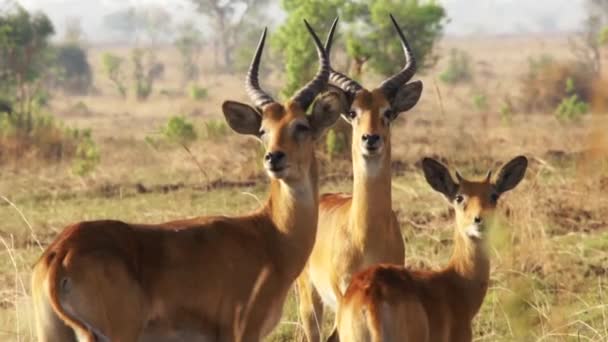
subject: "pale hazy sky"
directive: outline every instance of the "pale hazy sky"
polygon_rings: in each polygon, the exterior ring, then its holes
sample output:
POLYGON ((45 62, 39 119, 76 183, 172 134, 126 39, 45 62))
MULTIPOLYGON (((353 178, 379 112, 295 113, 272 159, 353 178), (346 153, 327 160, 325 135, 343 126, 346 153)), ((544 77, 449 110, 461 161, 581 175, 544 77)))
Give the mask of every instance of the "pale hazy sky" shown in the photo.
MULTIPOLYGON (((520 33, 549 31, 574 31, 579 29, 585 13, 583 5, 584 0, 439 0, 445 7, 451 20, 446 29, 446 33, 459 35, 482 32, 490 34, 520 33)), ((93 40, 109 40, 112 36, 102 25, 103 15, 124 7, 152 4, 160 5, 174 14, 174 23, 191 18, 200 22, 203 21, 193 13, 188 0, 19 0, 18 3, 29 9, 40 9, 46 12, 51 18, 56 26, 58 33, 62 33, 66 18, 73 17, 79 17, 88 39, 93 40)), ((0 10, 3 3, 16 0, 0 0, 0 10)), ((277 13, 278 21, 285 15, 277 13)), ((279 6, 274 6, 276 12, 279 6)))

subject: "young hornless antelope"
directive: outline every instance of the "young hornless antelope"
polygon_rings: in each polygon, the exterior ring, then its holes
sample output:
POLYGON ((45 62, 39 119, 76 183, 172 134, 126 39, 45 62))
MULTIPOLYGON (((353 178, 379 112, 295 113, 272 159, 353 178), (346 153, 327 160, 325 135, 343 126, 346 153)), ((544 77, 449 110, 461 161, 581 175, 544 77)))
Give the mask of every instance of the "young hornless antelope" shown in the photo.
POLYGON ((329 60, 319 39, 306 23, 316 45, 321 66, 315 78, 283 105, 276 102, 258 86, 258 69, 266 35, 264 31, 247 76, 247 91, 256 107, 230 101, 223 103, 223 112, 229 124, 236 132, 260 138, 265 146, 264 166, 271 179, 269 198, 264 206, 250 215, 235 217, 218 216, 197 218, 154 225, 129 224, 117 221, 80 222, 66 228, 47 249, 33 270, 32 285, 36 325, 40 341, 111 341, 115 342, 152 341, 229 341, 233 340, 256 341, 270 332, 280 317, 284 300, 292 283, 302 270, 314 244, 318 211, 317 165, 314 153, 314 140, 340 116, 340 98, 335 94, 325 94, 317 99, 309 116, 305 111, 327 84, 329 75, 329 60), (253 306, 247 304, 263 269, 265 274, 262 286, 256 290, 253 306), (246 324, 234 325, 241 319, 235 316, 243 305, 247 306, 246 324))
POLYGON ((425 342, 464 342, 472 340, 471 324, 483 301, 488 287, 490 264, 486 246, 486 235, 499 197, 505 192, 514 188, 523 179, 527 165, 527 158, 519 156, 504 165, 498 174, 495 182, 491 182, 491 172, 483 181, 467 181, 457 173, 458 183, 454 181, 447 168, 433 159, 425 158, 422 163, 426 179, 433 189, 443 194, 454 209, 456 222, 453 253, 447 267, 440 271, 417 271, 394 265, 377 265, 356 274, 340 302, 338 312, 338 328, 340 342, 374 341, 425 342))
MULTIPOLYGON (((338 88, 338 92, 346 96, 348 105, 344 117, 352 126, 353 195, 341 194, 325 194, 321 196, 317 238, 311 257, 297 283, 300 297, 300 314, 307 337, 310 342, 320 341, 320 330, 324 303, 335 311, 337 299, 349 284, 352 274, 372 264, 381 263, 404 264, 404 245, 398 222, 391 206, 391 153, 390 126, 400 113, 411 109, 419 100, 422 90, 422 83, 418 81, 407 83, 415 73, 416 64, 408 43, 395 20, 390 16, 399 36, 405 54, 406 64, 402 71, 383 82, 379 87, 370 91, 341 73, 332 71, 330 79, 338 88)), ((336 24, 334 21, 325 46, 328 54, 336 24)))

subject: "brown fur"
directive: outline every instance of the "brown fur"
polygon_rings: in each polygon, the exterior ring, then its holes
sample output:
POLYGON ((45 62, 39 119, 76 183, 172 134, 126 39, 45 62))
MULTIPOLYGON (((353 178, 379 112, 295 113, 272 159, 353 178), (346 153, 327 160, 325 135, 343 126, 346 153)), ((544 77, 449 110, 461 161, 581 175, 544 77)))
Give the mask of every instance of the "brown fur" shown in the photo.
POLYGON ((357 110, 357 118, 352 120, 353 132, 352 154, 354 178, 353 194, 323 194, 320 200, 317 240, 306 268, 298 280, 298 287, 300 299, 300 315, 303 321, 304 329, 309 341, 319 341, 323 310, 323 303, 328 304, 335 303, 350 281, 352 274, 368 266, 381 262, 402 264, 404 259, 404 245, 396 216, 392 210, 391 197, 391 151, 389 122, 383 117, 384 109, 391 107, 381 90, 368 91, 361 90, 357 94, 351 107, 357 110), (363 155, 361 140, 362 134, 376 134, 381 137, 383 146, 380 153, 370 158, 363 155))
MULTIPOLYGON (((455 201, 456 196, 464 196, 462 204, 455 202, 456 222, 453 253, 447 267, 439 271, 428 271, 412 270, 402 266, 382 264, 371 267, 353 276, 352 280, 340 303, 337 320, 339 337, 342 342, 379 341, 422 342, 468 342, 472 340, 472 331, 471 324, 483 301, 488 287, 490 265, 485 245, 485 227, 482 223, 491 219, 496 204, 491 198, 500 187, 490 182, 489 177, 483 181, 471 182, 461 179, 452 191, 450 186, 438 188, 447 189, 444 193, 450 201, 455 201), (482 219, 480 224, 473 225, 476 216, 482 219)), ((503 183, 504 189, 510 189, 520 181, 514 173, 504 172, 505 178, 511 178, 503 183)))
MULTIPOLYGON (((237 217, 202 217, 153 225, 130 224, 117 221, 80 222, 66 228, 46 250, 33 270, 32 285, 38 334, 40 341, 70 341, 77 337, 85 341, 104 340, 127 342, 160 338, 197 341, 202 340, 233 341, 236 309, 247 303, 261 271, 267 268, 268 274, 263 285, 255 295, 255 305, 249 307, 245 331, 239 333, 244 341, 255 341, 268 334, 277 323, 290 285, 301 271, 312 249, 315 237, 318 206, 317 174, 312 132, 294 142, 292 124, 297 121, 315 122, 296 106, 288 104, 286 109, 280 105, 266 106, 261 123, 268 134, 265 144, 269 151, 283 150, 288 156, 288 172, 271 180, 269 199, 263 207, 249 215, 237 217)), ((260 128, 250 127, 251 131, 257 132, 260 128)))

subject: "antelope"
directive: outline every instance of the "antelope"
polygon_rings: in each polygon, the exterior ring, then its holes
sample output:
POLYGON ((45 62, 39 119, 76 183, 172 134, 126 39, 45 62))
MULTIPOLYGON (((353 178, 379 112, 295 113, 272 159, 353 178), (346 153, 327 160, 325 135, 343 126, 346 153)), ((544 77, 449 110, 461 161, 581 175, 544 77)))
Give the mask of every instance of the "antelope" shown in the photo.
POLYGON ((330 93, 317 96, 328 84, 330 62, 322 44, 310 26, 304 22, 316 46, 320 67, 315 77, 284 104, 278 103, 259 87, 258 70, 266 36, 266 28, 262 34, 246 78, 246 91, 256 107, 233 101, 225 101, 222 107, 225 118, 234 132, 259 138, 265 147, 264 166, 270 180, 269 198, 262 207, 249 215, 234 217, 223 216, 201 217, 153 225, 131 224, 118 221, 97 221, 81 222, 67 227, 45 251, 33 269, 32 286, 37 331, 40 341, 156 341, 160 340, 217 341, 257 341, 270 332, 280 319, 283 302, 291 285, 303 268, 314 244, 318 211, 318 178, 314 147, 315 140, 339 118, 340 97, 330 93), (246 324, 234 325, 243 319, 238 311, 246 304, 246 324), (306 111, 316 97, 311 114, 307 116, 306 111), (261 277, 263 281, 261 288, 256 285, 261 277), (249 300, 253 291, 255 300, 249 300))
POLYGON ((458 174, 456 183, 446 167, 433 159, 425 158, 422 162, 425 178, 434 190, 440 192, 448 201, 455 211, 455 221, 453 253, 447 267, 439 271, 412 270, 402 266, 383 264, 374 266, 354 275, 351 283, 341 299, 337 315, 339 338, 342 342, 377 341, 461 342, 472 341, 472 321, 481 306, 488 287, 490 263, 486 246, 487 230, 491 226, 493 214, 500 196, 513 188, 523 179, 527 165, 527 159, 523 156, 518 156, 502 167, 495 181, 491 182, 491 171, 482 181, 468 181, 458 174))
MULTIPOLYGON (((391 14, 391 19, 400 38, 406 61, 405 66, 400 72, 381 83, 379 87, 370 91, 341 73, 331 70, 330 81, 337 86, 337 90, 346 101, 347 105, 343 117, 352 127, 353 194, 334 193, 321 195, 317 238, 311 256, 303 274, 298 278, 299 308, 306 338, 311 342, 320 340, 323 304, 336 311, 336 300, 346 288, 355 272, 376 263, 388 263, 403 264, 405 255, 404 245, 397 219, 391 204, 391 155, 390 124, 403 112, 410 110, 419 100, 422 90, 422 81, 407 83, 413 76, 416 70, 416 63, 409 45, 398 24, 391 14)), ((325 49, 329 54, 336 24, 335 21, 328 36, 325 49)))

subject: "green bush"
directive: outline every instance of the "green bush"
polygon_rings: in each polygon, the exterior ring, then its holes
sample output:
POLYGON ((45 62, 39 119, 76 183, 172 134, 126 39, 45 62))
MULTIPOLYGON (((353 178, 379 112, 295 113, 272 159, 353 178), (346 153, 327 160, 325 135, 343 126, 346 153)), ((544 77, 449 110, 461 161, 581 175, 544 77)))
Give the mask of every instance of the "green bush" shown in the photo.
POLYGON ((334 129, 330 129, 327 134, 326 139, 326 150, 330 158, 331 159, 345 152, 347 147, 346 137, 340 132, 335 131, 334 129))
POLYGON ((188 92, 191 99, 196 100, 203 100, 207 98, 208 96, 208 91, 207 89, 194 84, 191 84, 189 87, 188 92))
POLYGON ((116 89, 123 98, 126 98, 127 94, 127 89, 125 83, 125 79, 126 77, 123 68, 123 64, 124 60, 120 57, 114 55, 110 53, 104 53, 102 56, 103 71, 113 84, 116 89))
POLYGON ((503 124, 507 125, 511 123, 512 122, 512 118, 514 111, 513 107, 509 100, 506 100, 501 106, 499 111, 500 113, 500 117, 503 124))
POLYGON ((469 54, 464 51, 457 49, 452 49, 450 52, 450 56, 448 62, 448 67, 444 72, 440 74, 440 80, 446 83, 451 84, 463 83, 472 80, 473 76, 473 72, 471 66, 471 58, 469 54))
POLYGON ((40 108, 48 106, 49 103, 51 99, 51 96, 48 91, 47 91, 43 89, 38 89, 33 95, 31 101, 32 99, 32 106, 37 109, 40 108))
POLYGON ((608 45, 608 25, 606 28, 605 26, 599 34, 599 41, 600 45, 608 45))
POLYGON ((487 96, 484 94, 478 93, 480 94, 477 94, 473 95, 472 102, 475 109, 480 112, 484 112, 488 110, 489 107, 488 102, 487 96))
POLYGON ((81 132, 77 130, 75 135, 79 141, 78 145, 77 145, 72 167, 73 172, 77 175, 81 176, 85 176, 94 170, 100 162, 100 154, 97 146, 92 137, 91 130, 88 129, 81 132))
POLYGON ((205 122, 204 127, 203 138, 208 139, 215 138, 219 138, 227 135, 229 131, 228 127, 224 120, 213 119, 205 122))
POLYGON ((563 99, 556 110, 555 114, 557 118, 563 121, 579 121, 580 117, 588 112, 589 107, 587 103, 579 99, 578 95, 574 94, 569 97, 564 99, 563 99))
POLYGON ((175 116, 170 118, 163 130, 163 135, 171 142, 180 144, 184 145, 188 145, 197 139, 197 134, 194 127, 192 123, 188 122, 186 118, 182 116, 175 116))
POLYGON ((565 85, 566 93, 569 95, 561 101, 556 110, 555 114, 558 119, 562 121, 576 121, 580 120, 581 116, 587 113, 589 109, 588 103, 580 99, 576 91, 576 87, 573 79, 569 77, 566 81, 566 87, 565 85))

